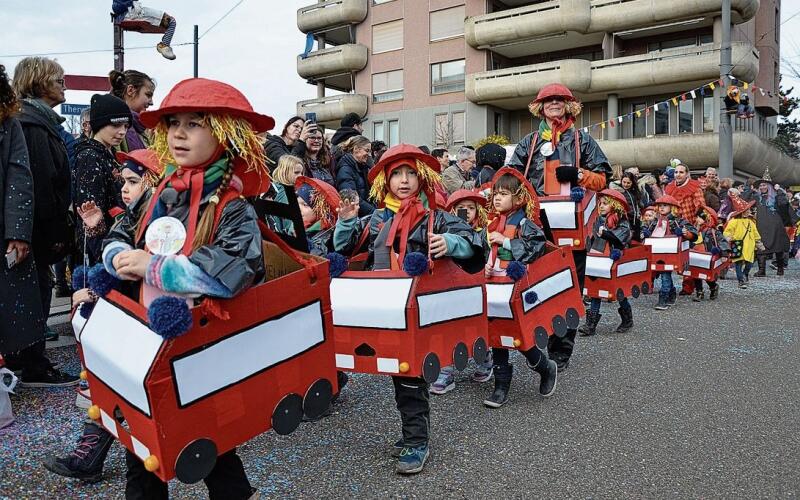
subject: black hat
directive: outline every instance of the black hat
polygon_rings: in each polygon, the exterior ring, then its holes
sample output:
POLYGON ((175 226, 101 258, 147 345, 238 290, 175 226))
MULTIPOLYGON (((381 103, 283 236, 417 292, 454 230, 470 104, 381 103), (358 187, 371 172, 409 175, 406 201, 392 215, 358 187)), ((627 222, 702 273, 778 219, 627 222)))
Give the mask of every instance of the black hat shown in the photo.
POLYGON ((504 166, 506 157, 506 151, 504 147, 494 143, 487 143, 476 150, 476 156, 477 164, 482 167, 487 165, 496 170, 501 168, 504 166))
POLYGON ((352 127, 358 124, 363 123, 367 119, 366 117, 362 118, 356 113, 351 112, 345 115, 340 122, 341 127, 352 127))
POLYGON ((90 125, 93 133, 95 133, 105 126, 112 124, 117 124, 124 123, 131 124, 132 118, 130 110, 128 106, 122 99, 110 94, 96 94, 92 96, 90 104, 90 125))

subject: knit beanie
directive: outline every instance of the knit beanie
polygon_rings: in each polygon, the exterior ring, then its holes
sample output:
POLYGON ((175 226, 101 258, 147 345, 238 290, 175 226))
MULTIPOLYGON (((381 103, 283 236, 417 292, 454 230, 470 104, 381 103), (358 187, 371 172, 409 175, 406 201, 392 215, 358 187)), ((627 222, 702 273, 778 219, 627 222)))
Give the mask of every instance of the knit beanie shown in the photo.
POLYGON ((487 143, 479 148, 476 152, 477 165, 481 167, 487 165, 496 170, 500 169, 504 166, 506 155, 506 149, 499 145, 492 143, 487 143))
POLYGON ((132 121, 130 109, 122 99, 110 94, 96 94, 92 96, 90 104, 90 125, 93 133, 97 133, 102 128, 111 124, 119 124, 123 123, 130 124, 132 121))
POLYGON ((312 188, 308 184, 304 184, 296 190, 296 195, 300 198, 304 200, 309 206, 312 206, 312 201, 311 197, 312 193, 312 188))

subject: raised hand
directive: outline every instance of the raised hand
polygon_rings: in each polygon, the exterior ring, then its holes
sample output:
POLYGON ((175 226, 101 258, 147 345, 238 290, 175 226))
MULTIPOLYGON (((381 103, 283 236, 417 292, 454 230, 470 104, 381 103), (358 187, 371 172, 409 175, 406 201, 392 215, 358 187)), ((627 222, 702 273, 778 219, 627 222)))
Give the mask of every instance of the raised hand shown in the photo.
POLYGON ((96 205, 94 201, 88 201, 77 207, 77 212, 83 221, 84 225, 88 228, 94 228, 100 225, 103 220, 103 214, 99 207, 96 205))

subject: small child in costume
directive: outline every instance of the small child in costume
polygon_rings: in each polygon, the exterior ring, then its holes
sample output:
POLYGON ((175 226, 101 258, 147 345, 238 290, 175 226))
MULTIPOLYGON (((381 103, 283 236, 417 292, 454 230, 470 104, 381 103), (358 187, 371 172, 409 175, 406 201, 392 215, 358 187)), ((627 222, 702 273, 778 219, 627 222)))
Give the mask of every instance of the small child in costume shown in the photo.
MULTIPOLYGON (((505 167, 497 172, 491 184, 492 211, 487 229, 487 237, 492 250, 485 268, 486 277, 505 276, 508 265, 512 261, 527 265, 544 255, 546 248, 546 236, 538 224, 539 210, 538 198, 532 185, 524 177, 522 173, 513 168, 505 167)), ((506 404, 513 374, 513 366, 509 364, 509 350, 505 348, 492 348, 493 356, 495 384, 492 394, 483 402, 487 407, 498 408, 506 404)), ((539 391, 542 396, 549 397, 554 393, 557 381, 557 366, 538 346, 521 352, 525 356, 527 366, 541 375, 539 391)))
MULTIPOLYGON (((701 251, 705 251, 723 256, 727 256, 730 252, 730 245, 721 232, 718 227, 718 215, 712 208, 705 206, 699 209, 695 221, 695 225, 699 231, 699 236, 695 243, 694 248, 701 251)), ((695 295, 692 300, 698 302, 705 298, 703 287, 703 280, 696 278, 694 279, 695 295)), ((705 281, 709 287, 709 300, 716 300, 719 292, 719 284, 714 279, 709 279, 705 281)))
MULTIPOLYGON (((405 257, 408 253, 419 252, 435 259, 449 257, 470 273, 483 267, 484 244, 480 236, 463 220, 437 207, 434 190, 439 180, 441 166, 436 158, 423 152, 416 146, 401 144, 388 149, 369 173, 368 178, 371 185, 371 196, 380 207, 371 216, 368 227, 369 235, 369 251, 366 270, 399 270, 406 264, 405 257)), ((397 407, 401 415, 403 437, 394 445, 400 456, 396 469, 401 475, 421 472, 429 455, 429 420, 430 408, 428 384, 421 378, 393 376, 393 382, 397 407)), ((347 198, 342 201, 334 233, 334 246, 337 251, 348 254, 355 248, 359 239, 360 225, 358 217, 358 204, 347 198)))
MULTIPOLYGON (((689 241, 695 241, 698 236, 697 230, 687 221, 678 215, 679 203, 675 198, 669 195, 664 195, 656 200, 657 216, 642 232, 644 238, 652 237, 656 238, 674 236, 680 236, 689 241)), ((676 303, 677 291, 673 282, 672 270, 657 273, 661 280, 661 284, 658 303, 655 307, 656 310, 665 310, 676 303)))
MULTIPOLYGON (((616 190, 610 189, 604 189, 600 194, 598 209, 599 213, 587 242, 588 255, 596 254, 608 256, 614 258, 615 252, 620 252, 629 247, 632 235, 629 221, 626 219, 629 208, 626 198, 616 190)), ((584 326, 578 330, 582 336, 591 336, 596 334, 596 328, 601 317, 600 310, 601 298, 592 298, 584 326)), ((615 331, 619 333, 625 333, 633 327, 633 321, 632 308, 626 296, 619 301, 618 312, 622 321, 615 331)))
POLYGON ((333 251, 333 234, 338 216, 337 210, 341 204, 341 200, 337 191, 333 186, 321 180, 307 177, 301 176, 295 180, 295 188, 303 222, 309 244, 309 253, 323 257, 333 251))
MULTIPOLYGON (((154 193, 143 218, 138 220, 127 217, 111 231, 103 252, 103 264, 109 273, 120 279, 141 283, 142 301, 148 306, 148 298, 166 293, 214 303, 212 298, 231 298, 264 280, 265 272, 262 251, 262 239, 255 210, 245 199, 266 191, 270 183, 263 148, 255 133, 271 129, 275 123, 271 117, 255 113, 246 98, 235 88, 218 81, 197 78, 181 81, 167 94, 159 110, 142 113, 141 120, 148 128, 155 128, 154 148, 166 164, 164 177, 154 193)), ((218 456, 214 468, 204 480, 212 498, 247 499, 254 493, 235 449, 218 456)), ((143 498, 168 498, 167 484, 145 469, 141 460, 128 451, 125 459, 128 467, 126 495, 143 498)))
POLYGON ((755 212, 753 208, 755 204, 755 200, 747 202, 735 196, 732 200, 732 211, 723 233, 724 237, 730 242, 732 263, 734 263, 739 289, 747 289, 749 281, 749 274, 755 260, 756 250, 764 247, 755 220, 755 212))
POLYGON ((643 209, 641 216, 641 227, 645 228, 649 226, 651 222, 657 218, 657 211, 655 206, 651 205, 643 209))
MULTIPOLYGON (((473 227, 474 232, 481 233, 485 230, 488 223, 485 197, 474 190, 461 189, 454 192, 448 199, 446 203, 446 210, 452 214, 460 217, 473 227)), ((442 368, 436 381, 431 385, 430 392, 439 395, 444 394, 455 388, 455 369, 453 365, 449 365, 442 368)), ((472 380, 478 382, 485 382, 492 378, 493 370, 493 365, 490 351, 483 363, 478 366, 472 376, 472 380)))

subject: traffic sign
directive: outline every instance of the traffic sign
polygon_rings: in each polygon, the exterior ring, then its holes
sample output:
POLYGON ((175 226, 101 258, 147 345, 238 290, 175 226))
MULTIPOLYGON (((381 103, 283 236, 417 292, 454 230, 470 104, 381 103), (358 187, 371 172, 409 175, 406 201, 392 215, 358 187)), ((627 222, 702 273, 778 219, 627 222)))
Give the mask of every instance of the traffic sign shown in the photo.
POLYGON ((89 105, 77 104, 61 103, 61 115, 79 115, 86 109, 90 107, 89 105))

